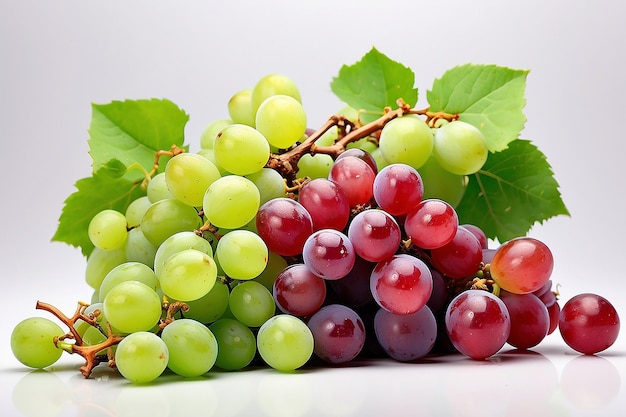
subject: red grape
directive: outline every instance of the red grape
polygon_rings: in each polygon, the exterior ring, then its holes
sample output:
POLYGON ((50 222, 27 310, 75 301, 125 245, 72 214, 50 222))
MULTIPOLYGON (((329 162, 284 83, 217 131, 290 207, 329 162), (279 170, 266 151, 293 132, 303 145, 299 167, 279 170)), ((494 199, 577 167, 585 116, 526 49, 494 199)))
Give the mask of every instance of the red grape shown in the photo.
POLYGON ((315 178, 301 187, 298 196, 298 200, 307 210, 311 216, 313 223, 313 229, 318 230, 328 228, 339 230, 343 230, 348 222, 350 214, 350 205, 347 196, 337 184, 325 178, 315 178))
POLYGON ((353 359, 359 354, 363 347, 365 342, 365 329, 363 321, 356 312, 345 306, 338 304, 331 304, 322 308, 317 312, 308 320, 307 325, 310 329, 314 338, 314 351, 316 355, 326 362, 335 364, 347 362, 353 359))
POLYGON ((536 239, 528 237, 520 237, 509 241, 501 245, 496 251, 490 265, 491 276, 500 287, 509 292, 521 294, 533 292, 542 288, 549 279, 553 268, 553 256, 548 247, 542 242, 536 239))
POLYGON ((349 273, 355 262, 355 252, 352 244, 348 237, 342 233, 333 229, 323 229, 313 233, 307 238, 302 251, 304 262, 311 271, 316 275, 322 278, 332 280, 343 278, 349 273))
POLYGON ((450 278, 457 279, 472 276, 479 270, 482 259, 482 249, 478 240, 473 234, 463 227, 458 227, 456 233, 451 241, 443 246, 432 250, 431 255, 432 262, 435 268, 450 278))
POLYGON ((331 168, 328 179, 338 184, 345 193, 349 201, 350 207, 356 207, 357 205, 369 203, 373 196, 373 185, 376 174, 366 162, 354 156, 349 156, 336 161, 331 168))
POLYGON ((374 181, 373 190, 375 200, 379 206, 388 213, 395 216, 406 214, 417 206, 422 199, 424 188, 421 178, 417 170, 410 166, 405 164, 392 164, 385 167, 379 172, 374 181))
POLYGON ((458 218, 456 212, 451 205, 442 200, 434 199, 428 199, 422 201, 412 210, 407 213, 404 224, 405 231, 410 238, 412 243, 417 246, 424 249, 432 249, 441 247, 448 243, 454 238, 458 225, 458 218))
POLYGON ((506 342, 519 349, 527 349, 538 345, 545 337, 549 331, 550 321, 548 310, 544 304, 538 297, 533 294, 514 294, 501 290, 500 297, 506 306, 509 312, 511 323, 511 332, 506 342))
POLYGON ((312 273, 306 265, 302 264, 293 264, 284 269, 277 277, 273 285, 273 296, 280 310, 286 313, 301 317, 311 315, 320 309, 324 302, 326 295, 326 285, 324 280, 312 273))
POLYGON ((260 207, 256 219, 256 223, 258 234, 266 244, 269 250, 279 255, 286 256, 292 256, 301 254, 305 241, 313 231, 312 219, 307 210, 298 202, 288 198, 276 198, 267 202, 260 207))
POLYGON ((348 229, 348 236, 353 245, 357 255, 371 262, 378 262, 389 258, 396 253, 401 241, 401 230, 395 219, 389 214, 382 210, 374 209, 368 209, 357 214, 352 220, 348 229))

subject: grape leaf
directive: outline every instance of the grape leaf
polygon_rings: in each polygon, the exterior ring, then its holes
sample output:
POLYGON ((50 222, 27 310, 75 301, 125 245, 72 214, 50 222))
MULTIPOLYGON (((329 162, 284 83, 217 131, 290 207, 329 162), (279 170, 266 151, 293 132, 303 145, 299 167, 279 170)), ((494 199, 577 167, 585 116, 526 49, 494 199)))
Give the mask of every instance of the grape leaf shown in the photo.
POLYGON ((435 80, 431 90, 427 91, 427 98, 431 112, 443 111, 453 114, 459 114, 459 119, 472 124, 481 130, 485 137, 490 152, 497 152, 505 149, 510 142, 517 139, 524 126, 526 118, 522 110, 526 102, 524 95, 528 70, 517 70, 494 65, 483 65, 467 64, 447 70, 442 77, 435 80))
POLYGON ((478 172, 470 176, 467 190, 462 200, 456 209, 461 223, 472 223, 482 228, 489 238, 496 238, 501 242, 525 235, 534 223, 546 220, 557 215, 570 215, 563 202, 552 169, 543 153, 528 140, 519 139, 510 143, 508 148, 498 153, 490 154, 483 168, 478 172))
POLYGON ((116 160, 104 165, 90 177, 78 180, 74 186, 78 189, 66 199, 59 221, 58 227, 52 239, 54 241, 64 242, 75 247, 80 247, 84 256, 89 256, 94 247, 88 236, 88 228, 90 220, 100 211, 106 209, 113 209, 125 213, 127 207, 133 200, 145 194, 144 190, 140 187, 140 182, 131 180, 127 176, 121 175, 121 162, 116 160))
MULTIPOLYGON (((412 70, 380 53, 376 48, 372 48, 360 61, 350 66, 343 65, 340 70, 338 76, 333 78, 331 85, 331 89, 336 96, 350 106, 358 110, 364 110, 380 115, 385 107, 390 106, 394 108, 397 107, 396 101, 401 98, 412 107, 417 103, 418 91, 414 88, 415 80, 415 75, 412 70)), ((373 120, 378 116, 371 114, 364 114, 361 119, 365 122, 373 120)))

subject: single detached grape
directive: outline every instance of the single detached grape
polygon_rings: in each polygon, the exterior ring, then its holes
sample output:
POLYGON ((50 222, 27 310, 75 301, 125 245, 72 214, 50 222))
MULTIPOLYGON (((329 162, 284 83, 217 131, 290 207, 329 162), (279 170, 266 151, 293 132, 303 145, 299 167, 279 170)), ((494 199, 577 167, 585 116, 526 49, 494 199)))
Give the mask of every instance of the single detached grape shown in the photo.
POLYGON ((480 170, 486 161, 488 156, 488 148, 482 132, 469 123, 457 120, 444 125, 436 129, 434 145, 434 155, 443 168, 454 174, 461 175, 467 175, 472 174, 480 170))
POLYGON ((11 349, 16 359, 26 366, 33 368, 44 368, 53 364, 61 357, 63 350, 55 346, 54 338, 63 336, 65 333, 58 324, 48 319, 37 317, 32 317, 19 322, 13 330, 11 336, 11 349))
POLYGON ((314 346, 314 339, 312 333, 305 323, 298 318, 287 314, 279 314, 269 319, 260 327, 257 337, 257 347, 262 359, 271 367, 280 371, 292 371, 303 366, 312 357, 314 346))
POLYGON ((374 197, 378 205, 389 214, 397 216, 406 214, 412 210, 421 202, 424 191, 424 188, 421 177, 415 168, 405 164, 392 164, 383 168, 377 175, 374 181, 373 187, 374 197))
POLYGON ((224 128, 218 135, 214 144, 214 151, 217 164, 229 172, 238 175, 247 175, 258 171, 264 167, 270 155, 270 147, 264 135, 257 130, 249 126, 242 124, 234 124, 224 128))
POLYGON ((260 207, 257 214, 256 223, 258 233, 267 245, 269 250, 283 256, 292 256, 301 254, 305 242, 313 230, 312 218, 304 206, 298 202, 289 198, 277 198, 267 202, 260 207))
POLYGON ((153 381, 161 375, 167 366, 169 354, 166 344, 160 337, 151 332, 140 331, 131 334, 125 337, 117 346, 115 354, 115 363, 118 370, 122 376, 134 383, 147 383, 153 381))
POLYGON ((217 357, 218 347, 217 340, 211 331, 204 325, 192 319, 185 318, 175 320, 167 325, 162 331, 161 338, 166 344, 169 355, 167 366, 174 372, 179 375, 186 377, 192 377, 199 376, 209 371, 215 363, 217 357))
POLYGON ((388 259, 397 252, 399 246, 401 241, 401 232, 400 227, 394 218, 385 211, 376 209, 369 209, 361 212, 353 218, 348 229, 348 236, 353 245, 357 255, 371 262, 378 262, 388 259))
POLYGON ((284 269, 276 278, 273 285, 273 296, 276 303, 280 310, 286 313, 301 317, 308 316, 319 310, 323 304, 327 293, 325 280, 312 273, 306 265, 302 264, 293 264, 284 269))
POLYGON ((256 353, 256 340, 252 331, 245 325, 234 319, 226 318, 222 318, 211 324, 209 328, 217 339, 218 349, 215 365, 225 370, 236 370, 244 368, 252 362, 256 353))
POLYGON ((314 353, 319 357, 326 362, 334 364, 349 362, 357 356, 361 351, 365 342, 365 329, 363 321, 355 311, 343 305, 337 304, 332 304, 324 307, 311 316, 306 325, 311 329, 314 340, 314 353))
POLYGON ((349 238, 343 233, 333 229, 323 229, 315 232, 309 236, 305 243, 302 251, 304 262, 311 271, 316 275, 324 279, 333 280, 339 279, 347 275, 352 268, 355 262, 355 252, 352 244, 349 238))
POLYGON ((91 220, 88 227, 88 234, 89 238, 94 245, 100 249, 109 250, 120 248, 126 243, 128 233, 127 230, 127 222, 124 214, 112 209, 105 209, 96 214, 91 220))
POLYGON ((432 152, 434 143, 432 131, 425 121, 417 116, 411 115, 397 118, 386 124, 382 130, 380 135, 379 146, 384 159, 390 163, 403 163, 418 169, 427 161, 432 152))

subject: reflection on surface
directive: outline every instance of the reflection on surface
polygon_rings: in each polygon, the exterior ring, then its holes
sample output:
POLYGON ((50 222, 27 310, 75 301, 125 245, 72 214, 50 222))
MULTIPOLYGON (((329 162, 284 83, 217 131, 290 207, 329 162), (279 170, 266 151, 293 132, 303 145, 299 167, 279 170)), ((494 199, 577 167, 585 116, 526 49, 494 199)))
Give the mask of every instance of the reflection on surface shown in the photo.
POLYGON ((561 380, 561 389, 565 397, 576 407, 587 409, 601 409, 614 400, 619 391, 621 382, 619 373, 613 364, 608 360, 602 357, 593 355, 582 355, 576 357, 567 363, 562 371, 561 380))
POLYGON ((16 409, 26 417, 54 417, 59 416, 70 403, 70 393, 64 382, 54 373, 43 370, 37 370, 25 374, 17 383, 13 388, 12 397, 16 409))

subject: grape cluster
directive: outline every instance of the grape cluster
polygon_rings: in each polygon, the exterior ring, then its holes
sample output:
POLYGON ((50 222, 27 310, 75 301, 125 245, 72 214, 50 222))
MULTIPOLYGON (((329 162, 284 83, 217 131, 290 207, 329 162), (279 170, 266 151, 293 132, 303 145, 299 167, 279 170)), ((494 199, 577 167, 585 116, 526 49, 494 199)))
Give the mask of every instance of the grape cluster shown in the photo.
POLYGON ((531 237, 520 237, 489 249, 486 234, 477 225, 461 224, 454 208, 463 194, 467 176, 481 169, 489 153, 480 129, 452 117, 426 121, 414 113, 389 120, 381 129, 338 150, 333 147, 344 133, 338 124, 319 134, 309 131, 299 92, 291 79, 274 73, 260 80, 253 89, 237 92, 228 103, 229 120, 217 120, 207 125, 197 153, 179 152, 147 184, 146 195, 131 202, 125 213, 105 209, 90 220, 88 235, 95 248, 87 260, 86 281, 94 290, 90 305, 82 304, 71 318, 42 303, 70 328, 69 334, 49 319, 31 318, 18 324, 10 339, 14 355, 27 366, 42 368, 54 363, 65 350, 86 356, 85 376, 100 362, 112 362, 126 379, 140 383, 152 381, 167 369, 186 378, 202 375, 214 367, 235 371, 260 362, 282 371, 296 370, 315 358, 330 364, 346 363, 360 356, 387 356, 400 361, 413 361, 434 352, 458 352, 477 360, 495 355, 506 343, 520 349, 533 348, 558 327, 566 343, 579 352, 592 355, 609 347, 618 336, 619 318, 611 303, 593 293, 576 296, 560 308, 551 280, 553 257, 547 245, 531 237), (271 157, 290 153, 299 157, 280 168, 271 168, 271 157), (299 155, 296 151, 313 136, 315 143, 299 155))

